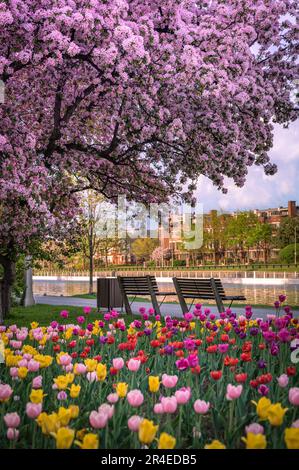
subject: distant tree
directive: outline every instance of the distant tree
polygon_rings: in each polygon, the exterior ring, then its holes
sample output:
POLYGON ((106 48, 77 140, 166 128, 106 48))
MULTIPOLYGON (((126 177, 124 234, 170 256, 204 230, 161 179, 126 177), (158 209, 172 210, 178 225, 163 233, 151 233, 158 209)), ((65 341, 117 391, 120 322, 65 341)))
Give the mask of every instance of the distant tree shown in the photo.
MULTIPOLYGON (((281 261, 288 264, 290 263, 294 263, 295 259, 295 244, 291 244, 286 246, 282 249, 281 250, 279 254, 279 257, 281 261)), ((296 251, 299 256, 299 244, 296 244, 296 251)))
POLYGON ((271 246, 273 241, 272 236, 273 238, 273 230, 271 224, 264 223, 257 221, 256 225, 251 228, 249 232, 248 241, 249 246, 255 246, 263 250, 263 259, 265 263, 267 263, 271 246))
POLYGON ((148 261, 152 255, 152 254, 154 250, 157 246, 158 244, 158 240, 151 238, 137 238, 132 244, 132 252, 136 257, 139 261, 148 261))
POLYGON ((251 246, 254 245, 254 234, 256 230, 258 223, 258 217, 252 212, 240 212, 235 216, 230 218, 227 226, 225 232, 226 239, 227 241, 227 245, 231 247, 234 252, 234 256, 237 261, 239 254, 242 262, 246 262, 249 257, 248 253, 251 246))
POLYGON ((295 226, 297 229, 297 240, 299 240, 299 217, 285 217, 287 218, 283 219, 278 230, 277 237, 277 243, 278 247, 283 248, 295 242, 295 226))

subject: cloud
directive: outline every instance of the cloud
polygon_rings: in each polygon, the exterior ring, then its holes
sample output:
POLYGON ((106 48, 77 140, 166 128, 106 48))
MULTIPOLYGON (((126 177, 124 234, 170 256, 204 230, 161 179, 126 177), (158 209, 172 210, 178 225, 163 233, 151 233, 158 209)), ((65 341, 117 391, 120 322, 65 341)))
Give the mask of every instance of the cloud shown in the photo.
POLYGON ((207 178, 203 177, 199 178, 196 194, 197 198, 204 206, 204 211, 215 209, 226 211, 241 209, 248 209, 286 206, 288 200, 297 200, 299 203, 299 119, 286 129, 276 125, 274 131, 274 144, 270 154, 272 162, 276 163, 278 167, 278 172, 273 176, 269 176, 265 175, 262 168, 256 166, 249 168, 247 180, 243 188, 237 188, 230 179, 226 179, 225 184, 228 189, 228 194, 221 193, 207 178))

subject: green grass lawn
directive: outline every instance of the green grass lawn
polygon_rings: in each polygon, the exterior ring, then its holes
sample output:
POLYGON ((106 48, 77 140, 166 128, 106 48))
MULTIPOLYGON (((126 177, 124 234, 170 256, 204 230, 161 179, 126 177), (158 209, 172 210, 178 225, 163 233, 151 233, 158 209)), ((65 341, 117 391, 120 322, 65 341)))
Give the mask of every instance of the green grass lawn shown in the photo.
MULTIPOLYGON (((61 310, 66 310, 69 312, 68 323, 75 322, 78 315, 83 315, 83 311, 82 307, 64 306, 57 306, 42 304, 38 304, 31 307, 26 307, 16 306, 12 308, 8 317, 5 321, 5 325, 16 324, 19 326, 30 326, 30 323, 34 321, 38 322, 42 326, 47 326, 52 321, 56 320, 66 324, 66 319, 61 319, 60 314, 61 310)), ((88 316, 91 322, 100 318, 100 315, 95 308, 91 312, 88 316)))

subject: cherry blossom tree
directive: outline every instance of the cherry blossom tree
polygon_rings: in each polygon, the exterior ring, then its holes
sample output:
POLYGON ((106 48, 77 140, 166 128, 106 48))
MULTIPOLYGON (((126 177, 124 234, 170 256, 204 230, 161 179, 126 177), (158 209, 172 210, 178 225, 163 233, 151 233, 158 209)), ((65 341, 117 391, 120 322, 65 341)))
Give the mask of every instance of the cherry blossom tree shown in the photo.
POLYGON ((267 156, 273 142, 273 123, 287 124, 296 118, 298 112, 292 103, 293 79, 299 71, 296 62, 296 0, 149 0, 0 0, 0 79, 5 87, 5 100, 0 106, 0 262, 4 268, 5 292, 13 279, 13 262, 18 253, 32 251, 32 241, 66 229, 76 210, 76 194, 85 189, 94 189, 110 199, 122 192, 132 199, 144 201, 165 201, 171 195, 189 198, 200 174, 206 175, 223 191, 224 176, 231 177, 239 187, 245 183, 248 165, 262 165, 268 175, 277 169, 267 156))

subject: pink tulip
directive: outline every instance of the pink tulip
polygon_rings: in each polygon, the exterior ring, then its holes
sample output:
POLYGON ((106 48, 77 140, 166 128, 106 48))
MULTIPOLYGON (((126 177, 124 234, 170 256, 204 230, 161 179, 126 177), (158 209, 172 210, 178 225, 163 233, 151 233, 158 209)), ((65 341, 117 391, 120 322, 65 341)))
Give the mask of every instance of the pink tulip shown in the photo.
POLYGON ((59 357, 60 364, 63 366, 66 366, 70 364, 72 361, 72 357, 68 354, 64 354, 59 357))
POLYGON ((134 415, 128 419, 128 426, 130 430, 134 432, 138 432, 140 424, 143 418, 137 415, 134 415))
POLYGON ((94 372, 88 372, 86 375, 87 380, 90 382, 98 381, 98 379, 96 371, 92 371, 94 372))
POLYGON ((117 393, 112 393, 107 396, 107 401, 112 404, 116 403, 118 401, 119 397, 117 393))
POLYGON ((210 403, 199 399, 195 401, 193 407, 195 412, 199 414, 205 414, 209 411, 210 405, 210 403))
POLYGON ((40 375, 38 376, 36 376, 32 381, 32 388, 37 389, 42 388, 42 376, 40 375))
POLYGON ((166 413, 175 413, 175 412, 177 408, 177 400, 175 396, 170 396, 172 397, 162 397, 161 402, 163 408, 163 412, 166 413))
POLYGON ((227 389, 226 398, 229 400, 234 400, 240 397, 241 393, 242 393, 243 387, 242 385, 234 386, 230 384, 227 385, 227 389))
POLYGON ((25 359, 21 359, 23 360, 18 361, 18 367, 27 367, 28 361, 25 359))
POLYGON ((297 387, 292 387, 294 388, 290 388, 289 393, 289 400, 291 404, 295 406, 299 406, 299 388, 297 387))
POLYGON ((183 387, 175 392, 175 396, 179 405, 186 404, 189 400, 191 396, 191 392, 190 387, 183 387))
POLYGON ((57 399, 61 401, 67 400, 68 397, 66 392, 63 390, 61 390, 57 395, 57 399))
POLYGON ((284 388, 288 385, 289 381, 289 379, 287 375, 288 374, 282 374, 281 376, 277 378, 278 383, 280 387, 284 388))
POLYGON ((108 420, 108 414, 103 412, 92 411, 89 416, 89 421, 92 427, 96 429, 100 429, 104 428, 107 424, 108 420))
POLYGON ((77 363, 75 367, 75 370, 76 374, 80 375, 84 375, 85 374, 87 369, 85 365, 81 363, 77 363))
POLYGON ((108 417, 108 419, 111 419, 113 417, 114 413, 114 406, 106 403, 105 403, 101 405, 100 406, 98 409, 98 413, 106 413, 108 417))
POLYGON ((9 371, 11 377, 14 378, 18 377, 18 368, 16 367, 11 367, 9 371))
POLYGON ((139 370, 141 363, 141 361, 140 360, 131 358, 128 362, 127 366, 128 368, 131 372, 135 372, 139 370))
POLYGON ((7 427, 10 428, 17 428, 20 424, 20 418, 18 414, 19 413, 13 412, 12 413, 8 413, 5 415, 4 416, 4 421, 7 427))
POLYGON ((89 306, 85 306, 83 309, 84 314, 87 315, 91 312, 91 307, 89 306))
POLYGON ((7 384, 0 384, 0 402, 3 401, 5 401, 9 399, 13 392, 12 388, 7 384))
POLYGON ((144 397, 141 391, 139 390, 131 390, 127 395, 127 400, 129 404, 133 407, 140 407, 144 400, 144 397))
POLYGON ((158 403, 154 405, 154 413, 157 414, 162 414, 164 413, 162 404, 160 403, 158 403))
POLYGON ((162 384, 167 388, 172 388, 176 386, 178 380, 178 376, 177 375, 171 376, 172 375, 163 374, 162 377, 162 384))
POLYGON ((293 422, 291 427, 294 428, 299 428, 299 419, 293 422))
POLYGON ((124 360, 121 358, 114 358, 112 362, 113 366, 113 368, 117 370, 121 370, 124 366, 124 360))
POLYGON ((250 433, 257 434, 264 434, 264 427, 258 423, 253 423, 245 427, 246 434, 250 433))
POLYGON ((65 319, 68 318, 68 311, 64 310, 60 312, 60 316, 65 319))
POLYGON ((26 413, 28 417, 32 419, 36 419, 40 414, 42 410, 42 405, 43 404, 39 403, 38 404, 29 402, 26 405, 26 413))
POLYGON ((32 359, 28 362, 27 367, 30 372, 35 372, 39 370, 40 366, 39 362, 38 362, 33 359, 32 359))
POLYGON ((7 438, 10 440, 18 440, 19 436, 19 430, 18 430, 14 428, 8 428, 7 431, 7 438))

